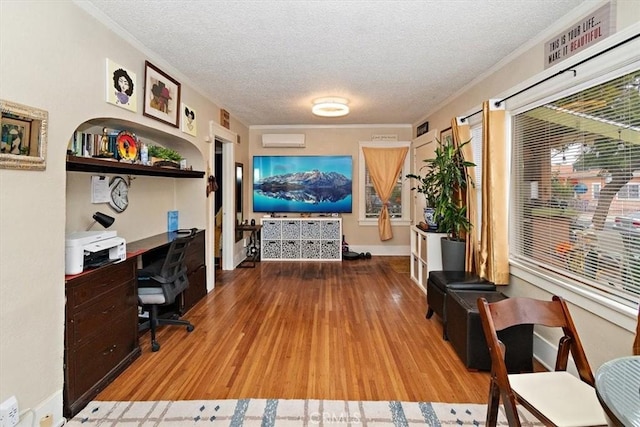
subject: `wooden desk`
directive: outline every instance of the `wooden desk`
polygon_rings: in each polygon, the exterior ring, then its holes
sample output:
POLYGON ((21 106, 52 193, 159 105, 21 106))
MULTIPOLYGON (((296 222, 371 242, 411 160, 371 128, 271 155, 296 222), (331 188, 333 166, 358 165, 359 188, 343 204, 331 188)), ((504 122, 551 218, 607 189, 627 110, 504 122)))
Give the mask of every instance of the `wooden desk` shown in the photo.
MULTIPOLYGON (((178 235, 177 233, 163 233, 127 244, 127 260, 107 265, 75 275, 65 277, 66 309, 65 332, 63 413, 65 417, 71 418, 83 408, 135 360, 141 353, 138 341, 138 309, 136 271, 138 262, 157 258, 178 235)), ((205 231, 200 229, 187 249, 186 262, 189 287, 183 294, 183 311, 187 311, 206 294, 205 231)))
POLYGON ((630 356, 612 360, 601 365, 596 374, 595 382, 596 394, 606 413, 610 426, 618 426, 633 427, 640 426, 640 398, 638 394, 640 386, 640 356, 630 356))

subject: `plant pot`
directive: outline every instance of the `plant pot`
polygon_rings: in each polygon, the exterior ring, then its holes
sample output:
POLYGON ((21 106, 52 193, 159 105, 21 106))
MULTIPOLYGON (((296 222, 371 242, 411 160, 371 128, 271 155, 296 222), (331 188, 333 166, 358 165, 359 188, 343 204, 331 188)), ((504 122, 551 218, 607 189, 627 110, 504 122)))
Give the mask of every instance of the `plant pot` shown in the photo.
POLYGON ((424 219, 429 228, 429 230, 433 231, 437 230, 438 226, 437 222, 435 218, 435 209, 431 207, 425 207, 423 212, 424 216, 424 219))
POLYGON ((465 271, 465 254, 466 242, 464 241, 451 240, 444 236, 441 240, 442 264, 443 271, 465 271))
POLYGON ((173 168, 178 169, 180 168, 180 164, 176 162, 160 158, 154 157, 153 156, 150 163, 154 166, 168 168, 173 168))

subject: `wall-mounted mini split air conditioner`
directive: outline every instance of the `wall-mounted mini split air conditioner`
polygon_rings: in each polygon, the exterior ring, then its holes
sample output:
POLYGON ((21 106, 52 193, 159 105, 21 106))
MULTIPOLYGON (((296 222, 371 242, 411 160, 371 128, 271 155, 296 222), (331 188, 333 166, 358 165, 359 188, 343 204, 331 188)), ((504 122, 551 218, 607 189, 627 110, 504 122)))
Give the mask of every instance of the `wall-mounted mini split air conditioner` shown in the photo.
POLYGON ((305 147, 305 134, 262 134, 262 146, 270 148, 301 148, 305 147))

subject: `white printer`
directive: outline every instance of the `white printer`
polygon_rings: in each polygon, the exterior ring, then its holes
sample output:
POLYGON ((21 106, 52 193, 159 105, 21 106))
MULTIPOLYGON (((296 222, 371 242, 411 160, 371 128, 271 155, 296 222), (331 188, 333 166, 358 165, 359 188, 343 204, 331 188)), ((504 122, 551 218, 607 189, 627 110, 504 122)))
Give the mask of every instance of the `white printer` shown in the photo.
POLYGON ((116 231, 105 231, 87 231, 70 233, 66 235, 65 246, 65 274, 69 275, 81 273, 85 269, 116 262, 122 261, 126 259, 126 242, 124 238, 118 237, 116 231))

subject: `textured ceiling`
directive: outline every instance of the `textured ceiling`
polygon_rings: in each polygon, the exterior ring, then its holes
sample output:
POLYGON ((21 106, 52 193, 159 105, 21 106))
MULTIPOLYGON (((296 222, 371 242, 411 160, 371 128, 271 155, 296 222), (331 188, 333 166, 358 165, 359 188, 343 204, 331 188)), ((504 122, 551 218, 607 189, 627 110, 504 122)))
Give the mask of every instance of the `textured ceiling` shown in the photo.
POLYGON ((582 3, 595 0, 522 0, 320 1, 282 0, 245 1, 183 0, 89 0, 89 11, 98 10, 152 51, 185 76, 205 95, 245 125, 354 124, 414 123, 470 82, 582 3), (310 111, 313 98, 339 96, 350 100, 351 113, 344 118, 316 118, 310 111))

